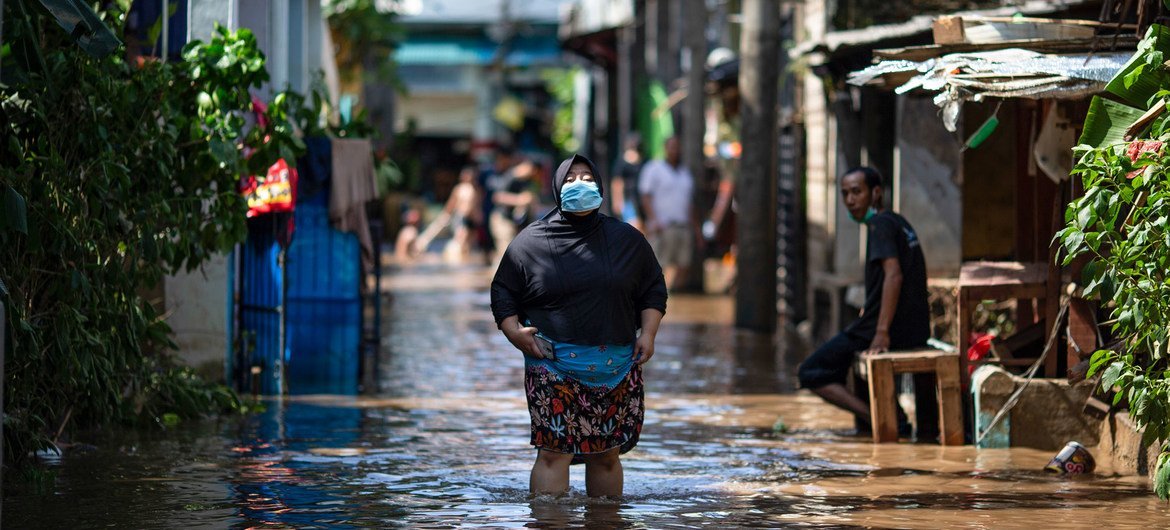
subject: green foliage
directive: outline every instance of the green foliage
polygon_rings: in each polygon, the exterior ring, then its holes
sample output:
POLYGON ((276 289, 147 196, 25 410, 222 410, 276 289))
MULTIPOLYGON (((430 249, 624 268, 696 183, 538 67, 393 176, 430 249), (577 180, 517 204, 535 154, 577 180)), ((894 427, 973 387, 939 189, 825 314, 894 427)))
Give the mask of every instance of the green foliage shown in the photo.
POLYGON ((579 67, 564 69, 550 69, 542 72, 542 78, 545 82, 547 90, 552 96, 557 105, 553 121, 551 136, 553 142, 564 156, 577 152, 580 146, 579 139, 575 138, 573 130, 576 82, 576 78, 580 71, 579 67))
POLYGON ((1101 384, 1104 389, 1120 388, 1114 402, 1126 401, 1135 420, 1146 429, 1147 441, 1170 439, 1170 381, 1166 358, 1170 342, 1170 329, 1164 325, 1170 317, 1170 236, 1167 221, 1170 217, 1170 177, 1163 168, 1163 155, 1147 153, 1132 161, 1126 154, 1124 145, 1098 149, 1082 148, 1074 173, 1082 178, 1087 193, 1069 205, 1065 215, 1067 226, 1056 235, 1066 251, 1065 264, 1082 255, 1093 258, 1085 268, 1083 284, 1086 296, 1097 297, 1111 308, 1114 335, 1125 340, 1119 349, 1096 352, 1091 360, 1090 374, 1102 373, 1101 384))
POLYGON ((1164 69, 1165 56, 1170 53, 1170 29, 1157 23, 1149 27, 1138 47, 1137 52, 1106 86, 1106 90, 1134 107, 1147 108, 1154 94, 1170 84, 1170 73, 1164 69))
POLYGON ((1157 464, 1155 476, 1155 492, 1160 498, 1165 499, 1170 498, 1170 464, 1170 452, 1164 452, 1160 454, 1157 464))
POLYGON ((344 82, 362 82, 361 72, 368 72, 374 79, 389 82, 401 90, 397 83, 396 68, 392 55, 393 50, 404 37, 404 31, 396 21, 396 11, 388 9, 379 9, 379 5, 387 2, 376 0, 329 0, 322 4, 333 38, 340 45, 337 56, 338 66, 344 82))
POLYGON ((1127 127, 1141 117, 1145 113, 1143 109, 1136 108, 1107 99, 1095 96, 1092 100, 1085 122, 1085 126, 1079 139, 1080 143, 1090 145, 1095 147, 1114 144, 1122 142, 1127 127))
MULTIPOLYGON (((8 456, 19 461, 69 428, 98 426, 112 421, 166 425, 180 419, 242 407, 233 391, 205 382, 175 363, 167 351, 175 347, 160 309, 145 295, 168 274, 192 269, 244 239, 246 204, 237 189, 240 174, 259 174, 280 156, 292 161, 301 149, 288 123, 288 96, 278 96, 269 106, 266 127, 244 127, 253 107, 249 91, 267 80, 263 56, 250 32, 218 29, 208 43, 192 42, 183 51, 184 62, 130 64, 118 53, 96 59, 73 46, 69 37, 42 18, 27 14, 30 0, 5 2, 5 38, 14 51, 4 63, 5 86, 0 87, 0 116, 7 126, 0 142, 0 186, 6 201, 15 196, 26 208, 22 224, 0 223, 0 297, 8 308, 11 345, 7 360, 5 446, 8 456)), ((109 21, 123 20, 126 1, 103 14, 109 21)))
MULTIPOLYGON (((1055 235, 1065 251, 1064 266, 1081 257, 1089 258, 1081 282, 1086 296, 1098 298, 1111 314, 1112 332, 1121 342, 1112 349, 1095 352, 1090 361, 1089 376, 1100 375, 1100 385, 1104 391, 1115 391, 1113 405, 1125 404, 1138 426, 1144 429, 1143 443, 1165 445, 1170 438, 1170 329, 1166 324, 1170 319, 1170 177, 1170 158, 1164 144, 1170 137, 1166 117, 1153 121, 1143 139, 1126 144, 1113 141, 1076 147, 1078 162, 1072 173, 1082 179, 1086 194, 1070 203, 1065 212, 1066 227, 1055 235)), ((1144 58, 1156 50, 1146 42, 1130 63, 1151 67, 1128 68, 1117 75, 1126 89, 1142 86, 1140 97, 1154 102, 1170 96, 1170 78, 1166 77, 1160 62, 1152 64, 1144 58), (1156 91, 1149 91, 1150 78, 1157 86, 1156 91)), ((1170 453, 1162 453, 1155 477, 1155 490, 1162 499, 1170 498, 1170 466, 1166 466, 1170 453)), ((1117 129, 1127 129, 1133 122, 1124 120, 1109 125, 1115 138, 1117 129)), ((1166 28, 1151 28, 1151 35, 1161 35, 1166 28)))

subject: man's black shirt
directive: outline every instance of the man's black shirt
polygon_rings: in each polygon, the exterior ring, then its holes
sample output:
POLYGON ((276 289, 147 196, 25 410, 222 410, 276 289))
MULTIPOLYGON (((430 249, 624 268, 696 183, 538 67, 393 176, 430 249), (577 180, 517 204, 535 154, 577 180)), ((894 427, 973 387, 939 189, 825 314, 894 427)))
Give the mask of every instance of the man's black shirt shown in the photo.
POLYGON ((875 335, 880 308, 885 275, 882 263, 884 259, 894 257, 898 259, 902 274, 902 283, 898 302, 889 332, 891 350, 923 346, 930 336, 929 311, 925 261, 917 235, 913 228, 902 216, 887 210, 874 215, 867 223, 868 232, 865 271, 866 300, 862 316, 848 327, 846 332, 869 339, 875 335))

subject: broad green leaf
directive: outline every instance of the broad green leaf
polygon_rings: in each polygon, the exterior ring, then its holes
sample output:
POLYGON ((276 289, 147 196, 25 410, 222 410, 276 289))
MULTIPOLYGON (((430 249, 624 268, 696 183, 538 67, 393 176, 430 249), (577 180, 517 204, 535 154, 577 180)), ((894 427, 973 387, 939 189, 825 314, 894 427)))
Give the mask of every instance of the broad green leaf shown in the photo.
MULTIPOLYGON (((1157 465, 1154 478, 1154 490, 1158 497, 1163 500, 1170 500, 1170 452, 1162 452, 1158 459, 1157 465)), ((1166 0, 1169 4, 1170 0, 1166 0)))
POLYGON ((1147 68, 1151 54, 1170 52, 1170 28, 1154 23, 1147 31, 1145 36, 1139 45, 1138 50, 1107 85, 1105 89, 1134 107, 1147 108, 1147 102, 1165 86, 1168 78, 1165 72, 1160 68, 1147 68))
POLYGON ((41 4, 53 17, 66 34, 76 39, 78 46, 90 55, 96 58, 105 57, 122 44, 110 29, 93 10, 89 3, 82 0, 40 0, 41 4))
POLYGON ((0 232, 5 231, 15 231, 28 235, 27 205, 23 196, 8 184, 3 185, 3 208, 0 212, 0 232))
POLYGON ((1108 362, 1112 360, 1114 355, 1114 352, 1107 350, 1098 350, 1091 356, 1090 367, 1087 376, 1091 377, 1096 374, 1098 370, 1108 362))
POLYGON ((1124 142, 1125 130, 1144 114, 1144 110, 1102 98, 1094 96, 1085 120, 1084 129, 1079 140, 1080 143, 1098 147, 1116 144, 1124 142))
POLYGON ((231 143, 218 139, 212 139, 210 143, 210 151, 215 160, 222 166, 226 166, 234 164, 236 155, 235 147, 231 143))
POLYGON ((1122 362, 1112 362, 1102 375, 1101 384, 1101 388, 1106 391, 1112 388, 1120 377, 1124 366, 1122 362))

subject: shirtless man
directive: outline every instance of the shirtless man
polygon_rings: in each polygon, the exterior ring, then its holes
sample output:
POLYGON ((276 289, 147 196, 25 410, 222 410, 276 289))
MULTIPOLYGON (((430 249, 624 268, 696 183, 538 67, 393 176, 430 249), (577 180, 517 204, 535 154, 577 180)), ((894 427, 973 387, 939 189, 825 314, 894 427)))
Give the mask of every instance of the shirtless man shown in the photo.
POLYGON ((480 193, 476 186, 476 171, 474 167, 468 166, 462 169, 458 183, 453 189, 441 213, 426 229, 415 242, 415 253, 424 251, 430 242, 441 230, 449 225, 452 227, 451 255, 456 256, 459 261, 465 261, 470 254, 472 238, 476 229, 482 221, 479 206, 480 193))

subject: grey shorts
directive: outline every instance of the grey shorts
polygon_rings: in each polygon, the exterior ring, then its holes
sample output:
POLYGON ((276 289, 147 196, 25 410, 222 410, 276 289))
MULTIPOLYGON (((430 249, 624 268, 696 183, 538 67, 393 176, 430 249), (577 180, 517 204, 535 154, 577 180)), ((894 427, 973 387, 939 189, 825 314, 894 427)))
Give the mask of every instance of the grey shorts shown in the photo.
POLYGON ((670 266, 687 267, 690 263, 693 251, 693 235, 689 226, 684 224, 674 224, 666 227, 660 232, 651 236, 650 241, 653 251, 662 266, 670 266))

